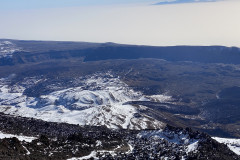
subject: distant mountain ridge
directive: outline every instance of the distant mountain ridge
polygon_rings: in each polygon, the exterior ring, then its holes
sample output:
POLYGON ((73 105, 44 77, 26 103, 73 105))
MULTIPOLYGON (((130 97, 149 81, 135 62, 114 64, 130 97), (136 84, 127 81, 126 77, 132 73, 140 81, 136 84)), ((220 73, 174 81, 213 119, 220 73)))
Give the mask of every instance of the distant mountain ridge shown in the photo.
POLYGON ((240 49, 236 47, 212 46, 170 46, 166 47, 148 46, 126 45, 111 43, 98 43, 76 42, 66 42, 44 41, 29 41, 7 40, 9 42, 22 49, 13 53, 11 57, 0 57, 0 66, 7 65, 21 64, 35 62, 44 62, 52 60, 71 59, 81 59, 84 61, 94 61, 114 59, 135 59, 146 58, 163 59, 169 61, 188 61, 204 63, 215 63, 236 64, 240 64, 240 49))

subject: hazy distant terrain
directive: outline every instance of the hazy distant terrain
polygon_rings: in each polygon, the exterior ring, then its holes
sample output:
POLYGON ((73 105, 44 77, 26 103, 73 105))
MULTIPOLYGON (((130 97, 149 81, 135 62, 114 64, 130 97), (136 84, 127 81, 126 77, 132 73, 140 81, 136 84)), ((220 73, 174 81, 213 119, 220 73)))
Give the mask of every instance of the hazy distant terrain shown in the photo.
POLYGON ((6 82, 2 79, 2 86, 6 85, 10 88, 17 86, 24 87, 23 94, 29 97, 38 97, 42 95, 47 95, 62 89, 81 86, 77 80, 79 78, 97 73, 105 73, 110 72, 135 91, 147 96, 156 95, 164 95, 172 97, 171 101, 161 102, 156 101, 146 102, 148 101, 128 100, 135 105, 141 105, 148 108, 138 112, 145 114, 158 121, 179 126, 190 126, 207 132, 213 135, 218 135, 236 137, 240 136, 240 127, 238 123, 240 122, 239 99, 240 57, 240 52, 239 48, 231 48, 219 46, 202 47, 198 46, 156 47, 142 46, 120 45, 112 43, 99 44, 95 43, 59 42, 29 41, 5 40, 0 40, 10 42, 22 50, 13 53, 11 57, 5 57, 1 58, 0 74, 1 78, 6 78, 12 75, 6 82), (29 76, 39 80, 31 85, 23 85, 29 76))
MULTIPOLYGON (((76 129, 88 138, 90 133, 74 125, 90 126, 91 133, 96 130, 95 126, 100 126, 98 132, 105 131, 118 136, 110 138, 114 142, 117 138, 117 144, 111 144, 113 149, 119 144, 129 157, 133 153, 127 144, 133 147, 134 152, 139 146, 130 140, 135 136, 141 140, 141 136, 148 137, 148 143, 155 140, 150 136, 157 136, 165 138, 173 147, 178 144, 178 149, 186 147, 184 151, 187 157, 193 157, 197 155, 206 156, 205 151, 211 145, 217 145, 216 155, 219 156, 225 146, 219 145, 209 137, 199 137, 200 133, 173 128, 175 127, 190 128, 207 133, 214 137, 240 138, 240 80, 240 49, 235 47, 211 46, 181 46, 165 47, 126 45, 111 43, 61 42, 4 40, 0 40, 0 109, 2 121, 7 119, 7 124, 3 123, 5 132, 13 134, 20 132, 27 125, 35 126, 34 122, 47 125, 52 125, 56 127, 62 123, 69 123, 64 127, 71 128, 76 129), (186 144, 179 140, 173 141, 170 137, 173 135, 192 137, 186 144), (22 121, 23 116, 31 124, 20 124, 20 128, 10 121, 22 121), (172 129, 165 131, 168 125, 174 126, 172 129), (127 130, 138 130, 135 132, 130 134, 127 130), (153 131, 145 132, 144 129, 152 129, 153 131), (110 129, 118 129, 116 133, 110 129), (180 135, 183 131, 188 135, 180 135), (53 122, 62 122, 57 125, 53 122), (167 139, 164 134, 170 135, 167 139), (124 135, 123 139, 118 137, 124 135)), ((91 142, 95 147, 84 148, 74 155, 83 157, 84 150, 96 156, 96 148, 100 137, 95 135, 95 139, 91 142)), ((21 149, 21 145, 27 146, 36 157, 40 155, 32 149, 39 143, 46 140, 39 139, 28 143, 17 142, 21 149)), ((68 131, 61 131, 61 127, 48 132, 57 136, 55 132, 68 135, 68 131)), ((47 142, 58 147, 66 143, 62 138, 58 144, 51 140, 47 142)), ((234 151, 238 153, 238 147, 233 144, 228 144, 230 149, 235 146, 234 151)), ((43 129, 34 133, 46 133, 43 129)), ((169 156, 174 153, 167 152, 164 156, 169 156)), ((27 133, 23 134, 29 136, 37 136, 27 133)), ((237 156, 231 152, 230 157, 237 156)), ((109 148, 104 144, 101 148, 109 148)), ((54 151, 49 149, 48 154, 54 151)), ((68 153, 69 158, 74 156, 68 153)), ((74 140, 73 145, 78 145, 74 140)), ((55 158, 60 155, 56 153, 55 158)), ((179 152, 173 154, 179 155, 179 152)), ((162 141, 158 143, 166 143, 162 141)))

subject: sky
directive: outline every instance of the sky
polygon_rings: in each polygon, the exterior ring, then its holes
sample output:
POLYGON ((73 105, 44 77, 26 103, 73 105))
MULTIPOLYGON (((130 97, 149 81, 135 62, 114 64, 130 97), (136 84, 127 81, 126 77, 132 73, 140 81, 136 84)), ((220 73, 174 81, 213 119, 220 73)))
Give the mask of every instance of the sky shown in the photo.
POLYGON ((160 46, 187 45, 212 45, 235 46, 240 47, 240 0, 0 0, 0 38, 18 39, 27 40, 47 40, 70 41, 101 42, 111 42, 127 44, 149 45, 160 46))

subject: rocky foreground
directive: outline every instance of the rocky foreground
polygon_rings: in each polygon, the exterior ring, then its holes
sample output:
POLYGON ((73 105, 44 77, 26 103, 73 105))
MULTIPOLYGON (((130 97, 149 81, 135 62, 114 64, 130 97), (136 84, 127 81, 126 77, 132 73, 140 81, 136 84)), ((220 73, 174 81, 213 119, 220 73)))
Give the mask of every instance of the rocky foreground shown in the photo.
POLYGON ((0 113, 0 130, 4 136, 4 134, 12 135, 14 136, 0 139, 0 159, 8 160, 43 159, 43 160, 78 159, 162 159, 167 157, 172 160, 183 159, 221 159, 226 160, 239 159, 240 157, 233 152, 225 145, 219 143, 206 134, 194 131, 189 128, 184 129, 172 127, 167 125, 164 129, 133 131, 135 130, 112 130, 105 127, 80 126, 62 123, 47 122, 30 118, 16 117, 0 113), (18 137, 35 137, 30 140, 18 137))

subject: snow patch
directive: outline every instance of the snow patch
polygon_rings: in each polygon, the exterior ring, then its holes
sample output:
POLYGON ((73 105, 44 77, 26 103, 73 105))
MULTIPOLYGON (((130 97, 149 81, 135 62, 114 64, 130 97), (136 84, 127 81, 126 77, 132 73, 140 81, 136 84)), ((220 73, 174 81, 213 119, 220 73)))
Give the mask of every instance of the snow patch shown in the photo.
POLYGON ((93 157, 93 158, 96 157, 97 152, 96 151, 92 151, 88 156, 86 156, 78 158, 74 157, 67 160, 80 160, 89 159, 93 157))
POLYGON ((30 155, 31 154, 28 149, 24 146, 22 147, 28 152, 25 154, 30 155))
POLYGON ((226 138, 212 137, 214 139, 220 143, 226 144, 230 150, 231 150, 238 155, 240 155, 240 139, 234 139, 226 138))
POLYGON ((96 146, 99 147, 97 146, 102 146, 102 142, 99 140, 96 141, 96 146))
POLYGON ((10 86, 2 81, 0 81, 0 104, 1 106, 0 111, 8 114, 26 117, 32 117, 46 121, 59 122, 66 122, 71 124, 90 125, 98 126, 103 124, 109 128, 139 129, 156 128, 161 128, 164 124, 156 120, 154 120, 146 115, 138 112, 138 109, 134 106, 126 103, 130 101, 150 101, 154 99, 162 102, 170 99, 170 97, 161 95, 145 96, 140 92, 135 91, 117 77, 113 76, 110 72, 104 74, 95 74, 79 78, 80 83, 78 87, 64 89, 53 92, 46 95, 42 95, 39 97, 29 97, 23 94, 24 90, 29 86, 34 85, 40 81, 45 81, 42 79, 37 79, 33 77, 26 78, 22 84, 14 87, 14 88, 18 88, 13 90, 13 86, 10 86))
POLYGON ((189 144, 187 148, 187 153, 192 152, 197 150, 198 145, 198 141, 197 140, 196 142, 189 144))
POLYGON ((9 57, 7 58, 11 57, 13 57, 11 56, 15 53, 14 52, 22 50, 16 46, 16 45, 9 41, 0 41, 0 58, 9 57))
POLYGON ((31 137, 18 135, 8 134, 0 132, 0 139, 8 138, 12 138, 15 137, 19 139, 21 141, 31 142, 35 139, 38 139, 35 137, 31 137))
POLYGON ((92 151, 89 155, 77 158, 78 157, 74 157, 67 160, 84 160, 92 158, 97 159, 98 159, 97 156, 98 153, 101 153, 99 154, 107 152, 108 153, 112 155, 113 156, 117 155, 116 154, 114 151, 102 150, 98 150, 96 151, 92 151))
POLYGON ((163 103, 164 102, 173 100, 172 99, 172 97, 171 96, 163 95, 153 95, 149 96, 145 96, 152 101, 157 102, 163 103))
POLYGON ((190 138, 189 134, 188 133, 184 133, 182 132, 176 133, 172 131, 166 130, 164 130, 160 129, 162 130, 144 131, 140 132, 137 136, 137 138, 142 139, 140 138, 147 139, 153 141, 158 141, 165 140, 169 142, 170 143, 176 144, 184 147, 186 153, 193 152, 197 152, 198 145, 199 139, 190 138))

